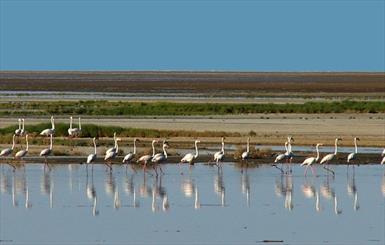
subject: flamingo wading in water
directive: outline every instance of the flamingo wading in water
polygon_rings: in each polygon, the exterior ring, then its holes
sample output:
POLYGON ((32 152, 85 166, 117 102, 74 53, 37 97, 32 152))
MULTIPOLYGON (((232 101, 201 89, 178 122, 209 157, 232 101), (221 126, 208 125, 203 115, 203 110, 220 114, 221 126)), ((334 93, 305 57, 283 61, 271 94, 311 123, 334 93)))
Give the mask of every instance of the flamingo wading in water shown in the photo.
POLYGON ((17 153, 16 151, 15 158, 16 159, 21 159, 26 156, 29 150, 28 138, 28 134, 27 133, 25 137, 26 141, 26 149, 18 151, 17 153))
POLYGON ((320 156, 319 151, 319 146, 321 146, 324 144, 318 143, 316 146, 316 157, 310 157, 305 159, 301 165, 302 166, 306 165, 305 170, 304 176, 305 175, 306 177, 308 168, 310 165, 313 174, 315 177, 315 173, 312 165, 318 161, 320 156))
POLYGON ((224 159, 225 153, 225 148, 224 137, 222 137, 222 141, 221 145, 222 145, 221 151, 216 152, 214 155, 214 161, 215 161, 217 166, 219 167, 218 163, 224 159))
POLYGON ((250 148, 249 150, 250 141, 250 137, 248 137, 247 140, 247 148, 245 152, 243 152, 241 156, 242 160, 247 160, 249 158, 249 154, 250 148))
MULTIPOLYGON (((338 152, 338 142, 342 140, 341 138, 336 138, 335 141, 335 149, 334 153, 332 153, 328 154, 321 159, 320 164, 325 164, 323 163, 329 164, 329 162, 333 160, 336 156, 338 152)), ((325 165, 324 168, 325 169, 333 173, 334 176, 334 171, 329 168, 328 169, 325 165)))
POLYGON ((152 143, 152 148, 153 154, 151 155, 147 155, 149 154, 141 156, 137 161, 137 163, 142 162, 143 162, 144 166, 143 164, 143 169, 145 170, 148 163, 155 155, 155 146, 154 144, 158 142, 157 140, 153 140, 152 143))
POLYGON ((94 149, 94 153, 92 153, 88 155, 86 163, 88 164, 92 163, 96 160, 97 156, 96 138, 94 136, 93 141, 94 149))
POLYGON ((354 152, 350 153, 347 158, 347 163, 349 164, 351 161, 356 159, 358 151, 357 146, 357 141, 361 140, 357 137, 355 137, 354 140, 354 144, 355 148, 354 152))
POLYGON ((52 152, 53 144, 53 137, 51 133, 50 138, 50 144, 49 148, 44 149, 40 152, 40 156, 44 156, 45 160, 45 165, 49 166, 48 165, 47 158, 52 152))

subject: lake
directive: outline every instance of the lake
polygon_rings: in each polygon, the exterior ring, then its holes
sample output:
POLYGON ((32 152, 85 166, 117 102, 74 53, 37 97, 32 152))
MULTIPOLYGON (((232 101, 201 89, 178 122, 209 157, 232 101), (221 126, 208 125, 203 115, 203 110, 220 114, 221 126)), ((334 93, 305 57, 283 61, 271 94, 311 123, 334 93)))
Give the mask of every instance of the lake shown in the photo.
POLYGON ((77 164, 52 166, 51 170, 46 169, 40 164, 26 164, 25 168, 15 170, 2 163, 0 175, 0 244, 209 244, 255 244, 275 241, 280 244, 384 244, 385 216, 385 167, 378 165, 371 165, 356 167, 332 166, 336 173, 334 177, 321 168, 315 169, 319 176, 314 177, 310 171, 304 178, 303 169, 299 165, 293 166, 293 174, 284 174, 269 165, 262 165, 256 168, 241 169, 233 163, 225 163, 221 171, 215 166, 197 164, 191 168, 185 165, 181 168, 183 176, 176 164, 161 165, 165 175, 154 176, 150 170, 145 174, 141 171, 134 172, 130 167, 114 166, 112 173, 103 165, 86 166, 77 164))

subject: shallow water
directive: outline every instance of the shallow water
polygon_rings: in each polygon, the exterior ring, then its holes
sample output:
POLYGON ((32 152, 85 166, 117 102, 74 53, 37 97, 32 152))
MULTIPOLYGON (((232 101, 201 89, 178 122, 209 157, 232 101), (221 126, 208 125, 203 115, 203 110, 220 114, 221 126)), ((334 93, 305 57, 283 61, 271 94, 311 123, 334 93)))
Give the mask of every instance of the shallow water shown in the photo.
POLYGON ((129 167, 127 173, 125 167, 116 166, 111 173, 102 165, 96 165, 92 168, 84 165, 54 165, 50 171, 44 170, 43 165, 31 164, 14 172, 7 166, 1 164, 0 181, 0 239, 2 244, 124 244, 128 243, 139 244, 255 244, 267 240, 282 240, 284 244, 384 244, 385 216, 385 179, 383 166, 373 165, 350 168, 348 173, 346 166, 334 166, 336 173, 334 178, 322 169, 316 169, 318 176, 314 178, 310 170, 307 177, 303 177, 303 169, 299 166, 293 166, 293 174, 283 175, 276 169, 267 165, 257 168, 241 169, 230 163, 226 163, 221 172, 215 167, 198 164, 191 169, 187 166, 182 167, 184 174, 180 175, 178 165, 163 165, 164 175, 157 177, 141 172, 134 173, 129 167))

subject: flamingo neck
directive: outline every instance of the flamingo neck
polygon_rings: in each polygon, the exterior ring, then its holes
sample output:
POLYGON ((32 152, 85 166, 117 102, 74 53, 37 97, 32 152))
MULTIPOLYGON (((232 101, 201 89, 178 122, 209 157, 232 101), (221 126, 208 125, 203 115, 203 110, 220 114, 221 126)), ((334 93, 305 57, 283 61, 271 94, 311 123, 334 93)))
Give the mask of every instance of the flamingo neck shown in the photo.
POLYGON ((29 150, 28 137, 26 135, 26 151, 28 151, 29 150))
POLYGON ((286 141, 285 145, 285 149, 288 154, 289 150, 288 152, 287 142, 286 141))
POLYGON ((358 151, 357 146, 357 141, 355 137, 354 141, 355 147, 355 152, 357 155, 358 151))
POLYGON ((248 139, 247 146, 247 153, 249 153, 249 141, 248 139))
POLYGON ((93 140, 94 148, 94 154, 96 155, 97 150, 96 145, 95 139, 93 140))
POLYGON ((51 120, 52 130, 56 129, 55 128, 54 119, 51 120))
POLYGON ((338 140, 336 140, 335 143, 335 150, 334 155, 337 155, 338 151, 338 140))
POLYGON ((197 158, 199 154, 197 143, 196 141, 195 143, 195 148, 196 152, 194 158, 197 158))
POLYGON ((133 154, 136 154, 136 140, 134 140, 134 145, 133 154))
POLYGON ((167 146, 163 145, 163 151, 165 158, 167 158, 167 154, 166 147, 167 146))
POLYGON ((19 131, 21 128, 21 120, 19 120, 19 131))
POLYGON ((222 149, 221 150, 223 154, 225 153, 224 144, 224 142, 222 142, 222 149))
POLYGON ((11 149, 13 150, 15 146, 15 135, 13 135, 13 139, 12 148, 11 149))
MULTIPOLYGON (((72 129, 73 122, 73 118, 71 116, 70 118, 70 129, 72 129)), ((52 125, 52 120, 51 123, 52 125)))
POLYGON ((81 130, 81 118, 79 116, 79 130, 81 130))
POLYGON ((316 149, 316 154, 317 152, 316 159, 316 163, 319 159, 319 155, 320 157, 319 152, 319 147, 317 144, 316 149))
POLYGON ((116 152, 117 154, 119 150, 118 147, 118 141, 116 139, 115 142, 116 152))
POLYGON ((155 156, 155 149, 154 142, 152 142, 152 148, 153 152, 152 156, 155 156))

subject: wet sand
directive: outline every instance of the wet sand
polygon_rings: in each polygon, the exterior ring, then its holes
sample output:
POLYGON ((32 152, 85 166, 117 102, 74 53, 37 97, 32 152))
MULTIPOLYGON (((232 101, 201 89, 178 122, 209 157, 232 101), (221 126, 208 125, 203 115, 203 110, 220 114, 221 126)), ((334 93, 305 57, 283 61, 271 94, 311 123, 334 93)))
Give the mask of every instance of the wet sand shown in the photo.
MULTIPOLYGON (((342 144, 346 146, 353 146, 353 137, 360 137, 359 146, 370 146, 385 147, 385 114, 254 114, 252 115, 183 117, 178 116, 154 117, 134 117, 130 118, 124 117, 103 117, 99 118, 87 117, 83 117, 83 124, 90 123, 107 126, 115 126, 164 130, 218 131, 223 132, 238 132, 242 134, 242 137, 229 137, 226 141, 230 143, 240 144, 245 142, 245 137, 252 131, 256 133, 252 138, 252 143, 262 145, 282 145, 287 135, 292 135, 295 139, 297 145, 312 145, 320 142, 326 145, 333 145, 335 137, 343 137, 342 144)), ((10 125, 15 125, 17 118, 1 118, 0 123, 0 127, 6 127, 10 125)), ((45 122, 48 122, 48 118, 28 118, 26 121, 26 127, 28 131, 28 125, 45 122)), ((182 137, 170 138, 170 141, 183 142, 190 142, 194 139, 182 137)), ((68 116, 57 116, 55 122, 68 123, 68 116)), ((217 138, 208 137, 203 140, 210 142, 217 142, 217 138)))

